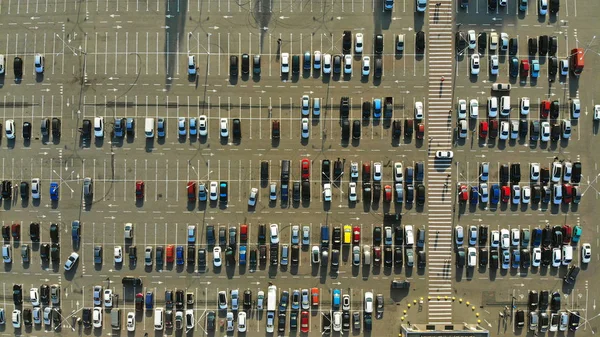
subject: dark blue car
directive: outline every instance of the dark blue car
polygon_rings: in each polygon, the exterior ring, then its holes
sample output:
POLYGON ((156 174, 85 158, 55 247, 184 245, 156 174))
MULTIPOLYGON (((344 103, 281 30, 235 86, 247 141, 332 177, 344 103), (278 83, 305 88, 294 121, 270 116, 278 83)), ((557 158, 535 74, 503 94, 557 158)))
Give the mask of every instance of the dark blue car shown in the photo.
POLYGON ((514 57, 511 57, 509 68, 510 76, 513 77, 517 77, 519 74, 519 61, 517 57, 513 56, 514 57))
POLYGON ((50 185, 50 189, 49 189, 51 201, 58 201, 59 199, 59 187, 58 183, 54 182, 53 181, 50 185))
POLYGON ((542 229, 540 228, 534 228, 532 231, 532 243, 533 247, 538 247, 541 245, 542 237, 542 229))
POLYGON ((492 204, 497 204, 499 203, 500 195, 500 186, 497 184, 493 184, 491 188, 491 197, 490 199, 492 204))
POLYGON ((149 291, 146 293, 145 300, 145 305, 147 310, 151 310, 153 307, 153 293, 149 291))
POLYGON ((227 202, 228 196, 228 186, 227 182, 221 182, 220 185, 220 192, 219 197, 221 202, 227 202))
POLYGON ((471 186, 470 203, 473 204, 477 204, 479 199, 479 196, 478 187, 474 186, 472 188, 471 186))
POLYGON ((182 246, 177 246, 176 249, 176 264, 179 265, 183 265, 184 263, 184 247, 182 246))

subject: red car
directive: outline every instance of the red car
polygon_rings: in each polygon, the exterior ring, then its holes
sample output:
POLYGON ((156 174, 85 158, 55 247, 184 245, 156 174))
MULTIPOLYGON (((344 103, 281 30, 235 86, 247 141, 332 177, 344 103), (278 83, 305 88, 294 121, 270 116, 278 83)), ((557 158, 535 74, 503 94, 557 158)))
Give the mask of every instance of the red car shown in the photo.
POLYGON ((136 199, 144 199, 145 189, 145 183, 142 181, 136 181, 136 199))
POLYGON ((174 245, 167 245, 166 250, 166 262, 169 263, 173 263, 174 261, 174 245))
POLYGON ((310 163, 309 159, 305 158, 306 159, 302 159, 301 164, 301 176, 303 180, 309 179, 310 177, 310 163))
POLYGON ((563 184, 562 189, 563 199, 563 203, 568 204, 570 204, 572 201, 573 192, 572 191, 572 185, 570 184, 563 184))
POLYGON ((306 333, 310 332, 309 331, 309 315, 308 311, 302 311, 301 314, 301 332, 306 333))
POLYGON ((246 224, 242 224, 240 227, 240 241, 245 243, 247 240, 248 229, 248 225, 246 224))
POLYGON ((187 187, 188 201, 191 202, 195 202, 196 200, 196 183, 191 181, 187 183, 187 187))
POLYGON ((548 117, 550 110, 550 101, 546 100, 543 100, 540 105, 540 114, 542 118, 548 118, 548 117))
POLYGON ((466 202, 468 199, 468 190, 466 185, 461 185, 460 188, 459 197, 459 201, 462 202, 466 202))
POLYGON ((142 293, 137 293, 135 297, 135 310, 138 311, 143 311, 144 301, 144 297, 142 293))
POLYGON ((504 203, 508 203, 511 196, 511 191, 509 186, 502 186, 501 193, 502 202, 504 203))
POLYGON ((20 238, 20 224, 14 223, 16 224, 12 224, 11 230, 12 232, 12 236, 15 240, 19 240, 20 238))
POLYGON ((497 138, 498 134, 498 122, 496 119, 492 119, 489 123, 489 137, 490 139, 494 139, 497 138))
POLYGON ((424 124, 420 123, 417 126, 416 134, 416 138, 419 139, 423 139, 424 137, 424 124))
POLYGON ((563 234, 563 244, 567 245, 568 244, 570 243, 572 236, 572 228, 568 225, 563 225, 561 230, 563 234))
POLYGON ((480 122, 479 130, 479 134, 480 138, 485 139, 487 138, 488 132, 488 123, 487 121, 484 121, 480 122))
POLYGON ((520 72, 522 77, 527 77, 529 74, 530 65, 528 60, 521 60, 520 67, 520 72))
POLYGON ((392 198, 392 187, 389 185, 385 185, 384 190, 384 201, 387 202, 391 202, 392 198))
POLYGON ((376 266, 380 266, 381 262, 381 247, 377 246, 375 246, 373 247, 374 265, 376 266))
POLYGON ((354 226, 353 229, 353 244, 359 244, 360 242, 360 238, 361 234, 360 231, 360 227, 358 226, 354 226))

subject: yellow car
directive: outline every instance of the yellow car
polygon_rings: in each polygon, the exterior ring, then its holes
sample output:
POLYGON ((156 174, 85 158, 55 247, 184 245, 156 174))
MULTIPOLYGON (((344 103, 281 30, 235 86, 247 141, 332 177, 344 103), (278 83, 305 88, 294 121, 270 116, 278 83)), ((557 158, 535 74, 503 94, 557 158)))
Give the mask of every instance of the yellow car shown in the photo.
POLYGON ((346 244, 350 244, 352 239, 352 227, 349 225, 345 225, 344 228, 344 232, 343 243, 346 244))

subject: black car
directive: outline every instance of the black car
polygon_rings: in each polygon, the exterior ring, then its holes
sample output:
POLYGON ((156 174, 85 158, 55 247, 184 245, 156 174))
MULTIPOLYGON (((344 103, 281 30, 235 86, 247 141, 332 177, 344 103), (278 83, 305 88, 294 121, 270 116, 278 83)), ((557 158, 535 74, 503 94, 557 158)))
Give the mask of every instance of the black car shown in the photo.
POLYGON ((542 246, 545 247, 550 247, 552 240, 552 230, 548 224, 543 230, 542 233, 542 246))
POLYGON ((242 74, 246 75, 249 74, 250 66, 250 57, 248 54, 244 53, 243 55, 242 53, 242 74))
POLYGON ((520 255, 521 261, 521 267, 524 268, 529 268, 531 263, 531 255, 529 249, 521 249, 520 255))
POLYGON ((369 313, 365 313, 363 318, 364 322, 364 331, 366 331, 368 332, 372 330, 372 315, 369 313))
POLYGON ((495 11, 497 8, 498 0, 488 0, 488 7, 491 11, 495 11))
POLYGON ((557 123, 551 125, 551 140, 553 141, 557 141, 560 139, 561 133, 561 129, 559 124, 557 123))
POLYGON ((1 194, 2 198, 6 199, 10 199, 12 196, 12 182, 7 180, 3 180, 1 188, 2 192, 1 194))
POLYGON ((384 266, 390 268, 392 267, 393 261, 393 252, 391 247, 389 246, 385 246, 384 249, 384 266))
POLYGON ((342 118, 344 119, 349 117, 350 107, 349 101, 349 97, 345 96, 343 97, 341 97, 340 104, 340 118, 342 118))
POLYGON ((382 230, 380 226, 375 226, 373 229, 373 245, 375 246, 379 246, 381 245, 382 237, 382 230))
POLYGON ((341 247, 342 231, 340 227, 335 227, 333 228, 332 239, 332 247, 335 248, 339 249, 341 247))
POLYGON ((478 52, 482 55, 485 53, 486 48, 488 39, 487 38, 487 34, 486 32, 482 32, 480 33, 479 33, 477 41, 478 52))
POLYGON ((509 166, 506 164, 502 164, 500 168, 500 181, 503 185, 504 184, 508 183, 509 179, 509 166))
POLYGON ((426 264, 426 252, 423 250, 419 250, 417 253, 418 268, 422 269, 425 268, 426 264))
POLYGON ((231 56, 230 57, 230 76, 235 77, 239 76, 238 75, 238 68, 239 70, 238 61, 238 57, 237 55, 233 55, 231 56))
POLYGON ((509 43, 509 55, 517 55, 518 53, 518 39, 516 38, 510 38, 509 43))
POLYGON ((382 54, 384 46, 383 45, 383 36, 382 34, 378 34, 375 36, 374 47, 375 54, 382 54))
POLYGON ((26 327, 27 326, 31 326, 32 324, 32 312, 30 308, 26 308, 24 309, 23 310, 23 321, 26 327))
POLYGON ((30 191, 29 187, 29 183, 25 181, 22 181, 19 188, 21 196, 22 199, 24 200, 29 198, 29 193, 30 191))
POLYGON ((479 232, 478 236, 479 244, 480 246, 484 246, 487 244, 488 232, 488 227, 485 225, 481 225, 479 228, 479 232))
POLYGON ((403 263, 403 252, 401 247, 396 246, 394 249, 394 264, 399 267, 401 267, 403 263))
POLYGON ((417 186, 416 193, 417 205, 422 206, 424 205, 425 201, 425 186, 422 184, 418 184, 417 186))
POLYGON ((91 138, 91 134, 92 124, 90 120, 88 119, 84 119, 82 123, 81 133, 82 135, 82 139, 85 140, 90 140, 91 138))
POLYGON ((509 68, 509 72, 511 77, 518 77, 519 73, 519 61, 517 57, 513 56, 512 56, 510 60, 509 68))
POLYGON ((354 120, 352 126, 352 138, 356 140, 357 140, 361 138, 361 128, 360 121, 356 120, 354 120))
POLYGON ((2 235, 4 240, 9 241, 10 241, 11 229, 9 225, 3 225, 2 228, 2 235))
POLYGON ((23 131, 22 129, 23 137, 24 139, 29 140, 31 137, 31 123, 27 122, 23 122, 23 131))
POLYGON ((50 245, 46 243, 44 244, 42 244, 40 248, 40 256, 43 261, 47 261, 49 259, 50 255, 50 245))
POLYGON ((488 252, 487 248, 481 247, 479 249, 479 265, 483 267, 486 267, 488 263, 489 252, 488 252))
POLYGON ((526 137, 528 129, 528 123, 526 119, 520 119, 519 122, 519 136, 522 137, 526 137))
POLYGON ((281 313, 278 316, 278 332, 282 333, 285 332, 286 320, 286 315, 287 314, 279 312, 281 313))
POLYGON ((326 159, 324 160, 323 160, 321 165, 322 173, 322 180, 325 184, 326 183, 330 181, 331 173, 331 164, 330 160, 326 159))
POLYGON ((343 53, 345 54, 349 54, 352 46, 352 32, 347 30, 343 32, 343 53))
POLYGON ((510 179, 511 183, 516 184, 520 183, 521 175, 520 163, 512 163, 510 169, 510 179))
POLYGON ((382 74, 383 63, 381 57, 377 57, 375 58, 374 67, 374 78, 378 79, 381 78, 382 74))
POLYGON ((578 329, 580 320, 580 313, 577 311, 572 311, 570 312, 569 321, 569 330, 571 331, 575 331, 578 329))
POLYGON ((188 266, 194 266, 195 264, 195 254, 196 256, 195 247, 192 245, 188 246, 187 247, 187 262, 188 266))
POLYGON ((552 312, 556 312, 560 310, 561 304, 561 296, 559 292, 557 291, 556 291, 552 293, 551 302, 551 306, 550 304, 551 310, 552 312))
POLYGON ((560 105, 558 100, 555 100, 551 102, 550 111, 550 116, 552 119, 556 119, 559 117, 560 109, 560 105))
POLYGON ((275 244, 270 246, 270 253, 269 251, 270 259, 270 264, 273 266, 277 266, 278 264, 278 260, 279 252, 278 248, 279 246, 275 244))
POLYGON ((551 264, 552 260, 552 250, 548 247, 543 247, 542 252, 542 258, 541 262, 542 266, 548 266, 551 264))
POLYGON ((560 7, 560 0, 550 0, 549 3, 549 10, 551 14, 555 14, 559 11, 560 7))
POLYGON ((23 75, 23 62, 21 58, 19 57, 15 57, 14 59, 13 66, 15 79, 21 79, 23 75))
POLYGON ((548 73, 548 74, 550 78, 549 80, 551 81, 555 80, 552 78, 555 77, 557 75, 558 67, 558 60, 556 56, 553 56, 549 58, 548 73))
POLYGON ((13 287, 13 301, 15 305, 19 305, 23 303, 22 285, 18 284, 14 284, 13 287))
POLYGON ((350 329, 351 317, 349 311, 343 311, 342 316, 342 330, 345 331, 349 331, 350 329))
POLYGON ((515 320, 515 325, 517 328, 521 328, 524 326, 525 322, 525 315, 523 310, 518 310, 516 311, 515 320))
POLYGON ((251 308, 252 304, 252 291, 248 289, 244 291, 243 300, 243 306, 245 310, 249 310, 251 308))
POLYGON ((407 185, 405 189, 405 202, 408 204, 412 204, 414 199, 414 186, 412 185, 407 185))
POLYGON ((58 224, 54 223, 52 223, 50 227, 50 233, 51 241, 54 243, 58 243, 59 239, 59 229, 58 224))
POLYGON ((549 41, 548 51, 549 55, 556 55, 558 47, 558 41, 557 36, 550 36, 549 41))
POLYGON ((539 306, 540 310, 544 311, 547 309, 549 300, 549 292, 546 290, 544 290, 540 292, 539 301, 539 306))
POLYGON ((416 43, 416 48, 417 52, 422 53, 424 52, 426 43, 425 35, 423 31, 420 31, 416 33, 416 40, 415 45, 416 43))
POLYGON ((490 254, 490 268, 495 269, 499 268, 498 267, 499 261, 498 262, 499 257, 498 250, 496 249, 491 249, 490 254))
POLYGON ((373 182, 372 195, 372 200, 375 204, 379 203, 381 194, 381 184, 378 182, 373 182))
POLYGON ((535 38, 529 38, 528 43, 528 50, 530 55, 535 55, 537 52, 537 39, 535 38))
POLYGON ((50 293, 50 289, 48 285, 46 284, 42 284, 40 287, 40 300, 42 304, 46 304, 49 303, 50 293))
POLYGON ((82 313, 82 319, 84 327, 89 328, 92 326, 92 309, 90 308, 83 308, 82 313))
POLYGON ((184 304, 184 291, 180 289, 178 290, 176 290, 175 297, 175 304, 176 310, 183 310, 184 304))
POLYGON ((233 138, 239 140, 241 137, 242 139, 241 126, 241 120, 236 118, 237 119, 233 119, 232 124, 232 132, 233 138))
POLYGON ((549 45, 549 37, 546 35, 541 35, 543 36, 539 36, 538 45, 538 51, 540 55, 545 55, 548 53, 549 45))
POLYGON ((539 139, 540 131, 540 122, 538 121, 531 121, 530 126, 530 140, 535 141, 536 141, 539 139))
POLYGON ((34 242, 38 242, 40 239, 40 224, 38 223, 31 223, 30 226, 29 234, 32 241, 34 242))
POLYGON ((369 119, 371 115, 371 102, 369 101, 364 101, 362 105, 362 117, 365 119, 369 119))
POLYGON ((534 290, 530 290, 529 293, 528 302, 529 310, 533 311, 537 310, 539 299, 538 292, 534 290))
POLYGON ((581 180, 581 176, 582 166, 581 162, 574 162, 572 166, 572 175, 571 179, 573 183, 579 183, 581 180))
POLYGON ((50 256, 52 261, 56 261, 55 262, 60 260, 60 244, 56 243, 52 243, 50 251, 50 256))
POLYGON ((394 139, 399 139, 402 133, 401 132, 401 121, 399 120, 394 120, 392 124, 392 135, 394 139))
POLYGON ((333 58, 333 73, 335 74, 339 74, 341 73, 342 63, 342 59, 341 55, 335 55, 333 58))
POLYGON ((536 204, 540 203, 542 196, 542 188, 538 185, 534 185, 532 189, 532 201, 535 205, 536 204))
POLYGON ((54 326, 57 327, 61 324, 63 319, 62 315, 62 311, 61 308, 54 307, 53 310, 52 317, 54 326))
POLYGON ((52 133, 53 137, 58 138, 61 136, 61 120, 55 117, 55 118, 52 119, 52 133))
POLYGON ((365 203, 370 204, 372 199, 372 191, 371 184, 367 182, 366 182, 362 184, 363 196, 362 194, 363 199, 363 203, 365 203))
POLYGON ((394 244, 398 247, 400 247, 403 243, 403 239, 404 233, 403 228, 399 225, 395 226, 394 227, 394 244))

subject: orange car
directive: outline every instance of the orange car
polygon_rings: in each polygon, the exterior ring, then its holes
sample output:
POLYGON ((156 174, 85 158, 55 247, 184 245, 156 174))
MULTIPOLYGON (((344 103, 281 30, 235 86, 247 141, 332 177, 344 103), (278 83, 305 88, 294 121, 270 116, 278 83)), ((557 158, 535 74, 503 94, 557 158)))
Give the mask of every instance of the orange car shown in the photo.
POLYGON ((311 291, 312 306, 318 306, 319 304, 319 289, 317 288, 312 288, 311 291))

